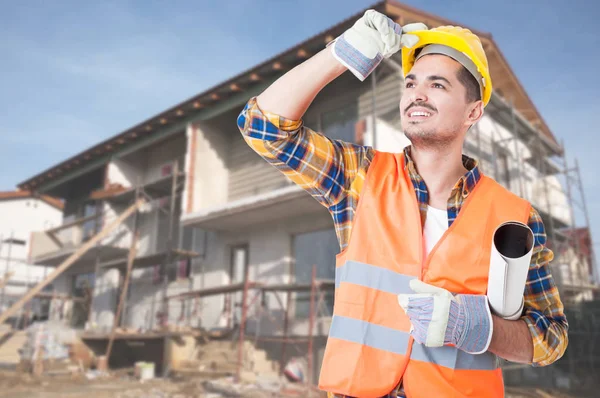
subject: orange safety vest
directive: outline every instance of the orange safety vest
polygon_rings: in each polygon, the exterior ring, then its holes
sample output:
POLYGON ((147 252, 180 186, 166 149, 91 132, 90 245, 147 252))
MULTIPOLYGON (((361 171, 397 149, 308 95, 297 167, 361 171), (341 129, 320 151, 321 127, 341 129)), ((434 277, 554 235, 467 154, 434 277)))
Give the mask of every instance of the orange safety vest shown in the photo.
POLYGON ((472 294, 486 294, 493 231, 503 222, 513 220, 528 223, 530 204, 507 190, 490 178, 483 176, 462 206, 459 215, 425 259, 421 219, 415 191, 405 166, 404 155, 377 152, 369 169, 361 195, 348 247, 336 257, 336 285, 333 315, 319 381, 319 388, 329 392, 362 398, 386 396, 402 380, 404 390, 408 398, 455 397, 504 397, 504 382, 497 357, 489 352, 477 355, 469 354, 452 346, 429 348, 414 342, 410 334, 410 322, 396 299, 399 293, 414 293, 409 287, 409 280, 417 278, 455 293, 472 294))

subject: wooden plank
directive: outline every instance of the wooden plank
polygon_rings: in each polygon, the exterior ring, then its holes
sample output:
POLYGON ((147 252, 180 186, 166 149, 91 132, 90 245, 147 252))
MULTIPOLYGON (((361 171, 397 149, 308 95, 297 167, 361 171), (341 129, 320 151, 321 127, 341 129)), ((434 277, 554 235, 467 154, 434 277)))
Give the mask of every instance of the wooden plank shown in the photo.
POLYGON ((180 257, 191 258, 200 256, 200 254, 194 251, 185 250, 176 248, 171 251, 176 255, 180 257))
POLYGON ((132 189, 123 186, 119 184, 118 186, 114 186, 107 189, 98 190, 94 191, 90 194, 90 199, 96 200, 100 200, 110 198, 132 190, 132 189))
POLYGON ((135 235, 130 248, 127 265, 127 269, 118 305, 117 310, 115 314, 113 324, 110 335, 106 352, 106 359, 108 365, 110 357, 112 349, 117 328, 124 301, 128 290, 133 263, 137 253, 137 244, 139 237, 139 232, 140 231, 136 230, 135 235))
MULTIPOLYGON (((38 298, 47 299, 56 299, 71 300, 74 302, 80 302, 84 303, 86 301, 85 298, 81 297, 52 293, 40 292, 42 293, 37 293, 34 297, 38 298)), ((4 296, 9 297, 17 298, 21 297, 20 295, 16 294, 8 294, 8 293, 4 296)))
POLYGON ((102 214, 101 213, 93 215, 77 219, 73 221, 45 231, 47 234, 51 234, 68 228, 74 226, 96 219, 102 216, 102 214))
POLYGON ((233 284, 213 287, 182 293, 167 297, 171 300, 176 299, 182 299, 194 297, 203 297, 241 291, 244 289, 244 283, 236 283, 238 284, 233 284))
POLYGON ((13 271, 9 271, 5 273, 4 276, 0 282, 0 288, 3 288, 6 284, 10 278, 14 273, 13 271))
POLYGON ((55 234, 55 232, 49 231, 45 231, 45 233, 59 248, 63 248, 64 246, 62 242, 55 234))
MULTIPOLYGON (((115 335, 115 340, 139 340, 152 339, 173 338, 177 338, 181 336, 188 336, 201 337, 205 335, 203 332, 195 330, 189 330, 187 331, 164 331, 134 332, 126 332, 118 331, 115 335)), ((81 340, 107 340, 111 337, 108 333, 91 332, 85 332, 80 335, 81 340)))
POLYGON ((28 302, 46 286, 54 280, 66 270, 92 247, 98 242, 104 238, 125 220, 145 202, 143 199, 139 199, 110 224, 105 227, 97 234, 83 245, 74 253, 56 268, 52 273, 30 290, 19 300, 6 311, 0 314, 0 324, 4 323, 9 317, 13 315, 28 302))

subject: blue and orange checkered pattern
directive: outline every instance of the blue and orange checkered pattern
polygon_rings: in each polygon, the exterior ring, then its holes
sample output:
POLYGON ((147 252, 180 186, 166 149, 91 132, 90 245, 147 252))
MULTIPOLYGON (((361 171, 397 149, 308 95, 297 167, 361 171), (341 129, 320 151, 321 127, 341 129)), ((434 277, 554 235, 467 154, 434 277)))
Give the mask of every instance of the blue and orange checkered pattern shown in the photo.
MULTIPOLYGON (((301 120, 291 120, 260 110, 255 97, 250 99, 238 117, 238 126, 246 142, 263 158, 304 189, 329 210, 332 215, 341 250, 345 249, 348 244, 358 202, 367 172, 375 153, 371 147, 330 139, 304 126, 301 120)), ((568 343, 568 325, 558 291, 550 272, 549 264, 553 257, 553 252, 546 247, 546 235, 542 219, 536 210, 532 208, 528 224, 535 236, 535 244, 525 292, 525 311, 522 318, 527 324, 532 335, 534 345, 533 366, 547 366, 562 356, 568 343)), ((455 185, 448 201, 448 221, 450 227, 459 213, 462 205, 482 176, 476 160, 463 155, 463 164, 468 171, 455 185)), ((425 183, 418 173, 410 155, 410 146, 405 151, 407 165, 419 204, 423 224, 426 216, 429 197, 425 183)), ((392 391, 387 397, 403 396, 400 391, 392 391)))

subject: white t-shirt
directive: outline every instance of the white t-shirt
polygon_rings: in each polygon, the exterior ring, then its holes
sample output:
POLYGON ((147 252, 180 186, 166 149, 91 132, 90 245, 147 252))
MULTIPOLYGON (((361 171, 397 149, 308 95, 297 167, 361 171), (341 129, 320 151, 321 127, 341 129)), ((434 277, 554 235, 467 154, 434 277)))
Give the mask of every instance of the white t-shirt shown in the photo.
MULTIPOLYGON (((432 250, 448 228, 448 217, 446 209, 442 210, 434 208, 428 205, 426 222, 423 229, 424 247, 424 256, 427 257, 432 250)), ((492 333, 489 333, 487 344, 483 352, 487 351, 488 348, 491 341, 492 333)), ((488 312, 487 310, 490 326, 492 323, 491 313, 488 306, 488 312)))
POLYGON ((428 205, 427 210, 427 215, 423 231, 423 235, 425 246, 424 248, 425 252, 425 257, 429 254, 434 247, 448 228, 448 215, 446 209, 442 210, 432 207, 428 205))

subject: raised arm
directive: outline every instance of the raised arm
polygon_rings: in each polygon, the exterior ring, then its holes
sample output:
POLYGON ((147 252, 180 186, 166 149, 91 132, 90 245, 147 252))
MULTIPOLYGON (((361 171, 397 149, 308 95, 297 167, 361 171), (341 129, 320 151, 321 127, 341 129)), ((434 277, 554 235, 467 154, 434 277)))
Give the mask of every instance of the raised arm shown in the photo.
POLYGON ((288 72, 277 80, 257 97, 257 103, 261 109, 288 119, 296 120, 301 119, 316 96, 324 87, 348 69, 335 59, 330 48, 326 48, 288 72))
MULTIPOLYGON (((372 159, 373 152, 371 148, 331 139, 304 126, 301 119, 316 96, 324 87, 348 69, 362 81, 366 78, 385 56, 389 56, 400 49, 401 45, 408 42, 417 43, 414 36, 402 34, 403 29, 386 16, 370 9, 353 26, 318 53, 282 76, 257 97, 251 99, 238 117, 238 127, 250 147, 332 211, 340 212, 335 206, 348 196, 348 192, 362 183, 356 179, 364 165, 372 159)), ((413 24, 408 29, 425 29, 423 24, 413 24)))

